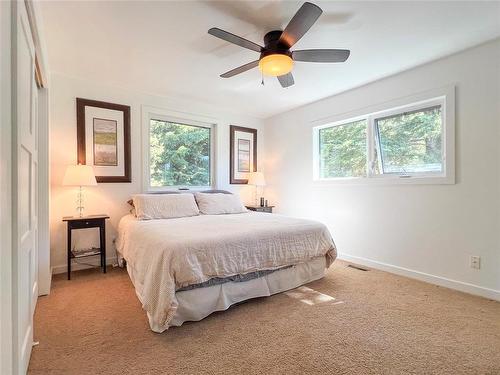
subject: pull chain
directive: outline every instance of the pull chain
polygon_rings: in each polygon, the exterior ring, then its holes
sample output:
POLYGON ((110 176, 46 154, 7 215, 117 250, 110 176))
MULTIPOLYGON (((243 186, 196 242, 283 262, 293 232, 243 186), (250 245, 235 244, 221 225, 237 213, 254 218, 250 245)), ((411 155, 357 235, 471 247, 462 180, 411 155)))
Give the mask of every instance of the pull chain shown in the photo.
POLYGON ((262 77, 261 81, 261 85, 265 86, 264 85, 264 75, 262 71, 261 72, 261 77, 262 77))

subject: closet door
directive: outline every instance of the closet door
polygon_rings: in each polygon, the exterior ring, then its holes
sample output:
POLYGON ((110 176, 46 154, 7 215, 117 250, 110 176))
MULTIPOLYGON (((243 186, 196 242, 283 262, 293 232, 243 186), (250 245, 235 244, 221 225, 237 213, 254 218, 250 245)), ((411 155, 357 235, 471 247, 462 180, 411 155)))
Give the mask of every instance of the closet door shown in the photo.
POLYGON ((38 294, 37 273, 37 203, 38 199, 37 180, 38 157, 37 152, 37 90, 35 78, 35 55, 33 42, 24 1, 17 1, 12 3, 14 8, 15 37, 13 72, 14 108, 13 112, 14 118, 12 151, 13 161, 13 178, 12 182, 13 200, 13 312, 14 324, 13 345, 15 374, 24 374, 27 370, 30 357, 33 339, 33 316, 38 294))

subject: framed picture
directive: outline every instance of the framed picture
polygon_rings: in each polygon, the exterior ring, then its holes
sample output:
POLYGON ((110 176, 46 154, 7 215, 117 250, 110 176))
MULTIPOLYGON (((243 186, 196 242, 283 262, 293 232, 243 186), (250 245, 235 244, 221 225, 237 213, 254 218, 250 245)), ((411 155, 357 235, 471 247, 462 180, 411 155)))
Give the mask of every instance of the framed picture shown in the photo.
POLYGON ((257 170, 257 130, 250 128, 236 126, 230 125, 230 184, 246 184, 248 181, 248 174, 257 170))
POLYGON ((85 99, 77 98, 77 153, 78 163, 85 164, 93 166, 97 182, 131 182, 130 149, 130 107, 123 105, 85 99))

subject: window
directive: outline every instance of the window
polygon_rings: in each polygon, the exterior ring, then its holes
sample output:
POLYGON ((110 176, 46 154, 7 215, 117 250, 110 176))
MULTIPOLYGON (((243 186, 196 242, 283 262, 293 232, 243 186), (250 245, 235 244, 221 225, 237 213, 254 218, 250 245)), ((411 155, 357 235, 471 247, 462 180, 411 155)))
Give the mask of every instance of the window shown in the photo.
MULTIPOLYGON (((315 148, 314 146, 315 180, 370 179, 417 179, 440 178, 443 183, 453 182, 452 164, 446 157, 447 145, 451 150, 454 140, 445 140, 447 132, 445 109, 446 97, 439 97, 410 105, 402 106, 393 109, 376 112, 350 119, 324 125, 314 128, 315 148)), ((451 129, 447 131, 452 134, 451 129)))
POLYGON ((207 187, 212 186, 213 176, 213 139, 214 125, 194 121, 171 118, 150 113, 145 120, 147 124, 145 138, 147 142, 146 146, 147 150, 147 164, 145 174, 145 184, 146 190, 158 190, 184 187, 188 188, 207 187))
POLYGON ((321 178, 348 177, 358 177, 366 175, 367 160, 366 155, 366 120, 361 120, 330 127, 319 129, 320 161, 320 170, 321 178))
POLYGON ((442 122, 441 105, 375 119, 375 127, 377 136, 377 151, 379 151, 382 174, 400 174, 434 172, 442 172, 442 122))

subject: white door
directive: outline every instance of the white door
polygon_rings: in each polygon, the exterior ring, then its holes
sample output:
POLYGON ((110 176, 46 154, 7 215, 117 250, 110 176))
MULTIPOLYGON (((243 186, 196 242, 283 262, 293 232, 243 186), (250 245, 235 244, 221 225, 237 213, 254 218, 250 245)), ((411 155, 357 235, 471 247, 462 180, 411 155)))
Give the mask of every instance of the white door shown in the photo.
POLYGON ((37 275, 37 195, 37 115, 36 111, 37 101, 37 90, 35 78, 35 56, 33 43, 25 5, 23 1, 17 1, 12 3, 14 8, 15 38, 13 88, 15 95, 14 99, 13 156, 13 179, 12 183, 13 199, 13 291, 14 342, 13 342, 15 374, 24 374, 27 369, 30 357, 33 339, 33 316, 38 294, 37 275))

